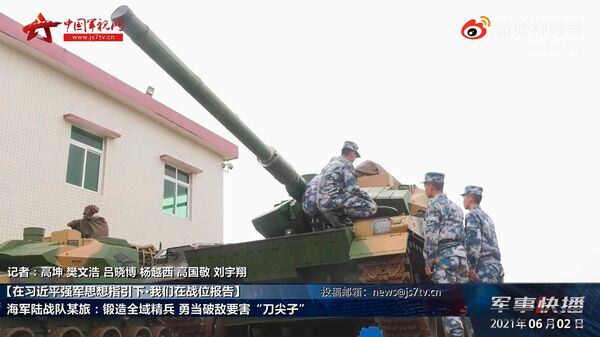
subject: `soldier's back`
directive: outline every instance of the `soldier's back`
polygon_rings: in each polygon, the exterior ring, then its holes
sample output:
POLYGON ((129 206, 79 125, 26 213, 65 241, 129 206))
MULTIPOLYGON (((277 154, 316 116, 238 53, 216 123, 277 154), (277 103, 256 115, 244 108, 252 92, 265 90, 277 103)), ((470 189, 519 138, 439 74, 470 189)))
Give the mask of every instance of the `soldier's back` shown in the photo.
POLYGON ((318 212, 317 204, 316 198, 317 200, 317 189, 321 176, 322 175, 317 175, 309 182, 303 196, 302 205, 304 212, 310 216, 315 216, 318 212))
POLYGON ((481 233, 481 249, 480 258, 493 258, 499 262, 501 258, 494 224, 490 216, 479 207, 476 207, 467 214, 467 224, 474 223, 479 225, 481 233))
POLYGON ((319 202, 319 206, 327 199, 334 199, 340 197, 345 194, 348 187, 346 185, 347 175, 354 175, 354 169, 351 162, 342 157, 338 157, 327 165, 322 172, 321 178, 317 188, 318 200, 324 200, 319 202))
POLYGON ((440 224, 438 242, 438 249, 440 252, 440 256, 453 256, 466 257, 466 251, 463 244, 465 236, 463 224, 463 214, 461 209, 454 203, 444 195, 440 195, 433 200, 430 207, 434 209, 434 212, 439 214, 440 218, 440 224))

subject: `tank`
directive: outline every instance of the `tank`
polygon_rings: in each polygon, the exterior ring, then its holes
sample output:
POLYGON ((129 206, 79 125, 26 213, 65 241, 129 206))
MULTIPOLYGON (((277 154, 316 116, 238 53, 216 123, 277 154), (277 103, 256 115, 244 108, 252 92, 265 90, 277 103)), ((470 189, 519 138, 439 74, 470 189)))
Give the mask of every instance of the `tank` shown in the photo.
MULTIPOLYGON (((99 278, 69 277, 69 267, 79 268, 84 267, 91 273, 104 271, 106 267, 121 267, 125 270, 130 267, 152 267, 155 250, 152 246, 133 246, 123 239, 108 237, 83 238, 80 231, 69 229, 55 231, 45 236, 45 228, 29 227, 24 228, 22 239, 11 240, 0 244, 0 283, 75 283, 79 284, 92 283, 110 283, 141 282, 141 278, 99 278), (14 266, 27 269, 29 277, 23 278, 9 278, 6 272, 14 266)), ((158 318, 104 318, 91 320, 84 318, 54 317, 34 317, 4 318, 0 319, 0 337, 7 337, 138 337, 173 337, 173 332, 158 318)))
MULTIPOLYGON (((383 170, 363 180, 364 189, 378 204, 379 210, 373 218, 356 221, 352 227, 340 229, 313 232, 301 207, 301 199, 310 175, 300 176, 279 152, 266 144, 204 84, 200 78, 190 69, 125 5, 114 10, 111 19, 115 22, 121 22, 125 33, 151 58, 258 158, 258 162, 278 181, 283 184, 292 199, 281 203, 273 209, 252 220, 254 226, 266 239, 257 241, 197 248, 191 247, 172 248, 167 256, 178 256, 178 264, 184 262, 190 266, 247 266, 248 274, 243 283, 426 283, 422 253, 422 229, 423 214, 428 202, 423 191, 412 185, 399 184, 383 170)), ((290 319, 269 321, 262 319, 219 319, 210 335, 225 336, 357 336, 361 327, 372 324, 378 324, 386 336, 435 336, 439 330, 426 318, 346 319, 324 318, 320 319, 290 319)), ((173 324, 187 325, 188 336, 200 336, 200 329, 193 328, 202 321, 173 319, 173 324)), ((228 279, 212 279, 211 282, 228 282, 228 279)), ((171 263, 168 258, 163 263, 171 263)))

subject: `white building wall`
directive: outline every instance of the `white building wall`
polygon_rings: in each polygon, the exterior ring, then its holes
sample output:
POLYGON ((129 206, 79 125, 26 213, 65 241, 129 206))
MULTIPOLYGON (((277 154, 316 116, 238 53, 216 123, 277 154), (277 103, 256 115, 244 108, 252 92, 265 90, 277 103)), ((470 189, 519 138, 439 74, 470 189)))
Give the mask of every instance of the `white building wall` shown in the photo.
POLYGON ((22 237, 22 228, 30 226, 45 227, 47 235, 51 230, 65 229, 68 221, 79 218, 85 205, 96 204, 109 223, 111 236, 123 238, 133 243, 158 245, 160 241, 166 247, 195 242, 214 243, 223 241, 223 173, 220 156, 179 133, 88 85, 0 41, 0 242, 22 237), (71 125, 62 118, 67 113, 75 114, 121 134, 121 138, 105 140, 103 175, 98 193, 65 183, 71 125), (158 157, 167 154, 204 170, 192 177, 190 219, 181 219, 162 212, 164 162, 158 157))

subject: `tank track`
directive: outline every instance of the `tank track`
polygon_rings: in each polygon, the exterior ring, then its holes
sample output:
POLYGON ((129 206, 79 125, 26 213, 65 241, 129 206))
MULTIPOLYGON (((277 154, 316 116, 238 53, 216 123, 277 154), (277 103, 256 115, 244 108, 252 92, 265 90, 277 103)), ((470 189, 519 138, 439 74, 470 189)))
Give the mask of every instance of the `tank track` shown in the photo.
MULTIPOLYGON (((361 274, 359 279, 361 283, 370 284, 403 284, 412 283, 408 258, 404 253, 392 256, 386 256, 359 263, 359 267, 361 274)), ((431 337, 432 334, 428 324, 428 318, 424 317, 407 317, 374 318, 383 333, 383 337, 431 337)))
MULTIPOLYGON (((410 274, 409 262, 408 257, 404 254, 380 257, 363 262, 358 265, 360 273, 359 282, 366 284, 407 284, 412 282, 410 274)), ((383 337, 429 337, 433 336, 428 323, 428 318, 424 317, 410 317, 382 318, 375 318, 375 321, 383 333, 383 337)), ((173 333, 173 337, 215 337, 215 324, 216 320, 212 318, 163 318, 159 320, 173 333)))

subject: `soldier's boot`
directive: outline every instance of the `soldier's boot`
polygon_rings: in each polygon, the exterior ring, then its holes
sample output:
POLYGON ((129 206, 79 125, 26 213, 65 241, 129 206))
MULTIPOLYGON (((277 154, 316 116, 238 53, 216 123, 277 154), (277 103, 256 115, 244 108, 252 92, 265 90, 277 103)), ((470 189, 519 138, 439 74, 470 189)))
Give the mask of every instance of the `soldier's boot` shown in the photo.
POLYGON ((354 225, 354 223, 351 218, 350 218, 346 216, 344 219, 344 224, 345 222, 346 227, 353 227, 354 225))
POLYGON ((321 231, 325 230, 325 225, 326 221, 321 214, 315 216, 310 219, 312 231, 314 232, 321 231))
POLYGON ((324 216, 332 227, 336 229, 341 228, 345 228, 349 226, 353 226, 352 220, 348 217, 343 209, 334 210, 323 212, 324 216))

